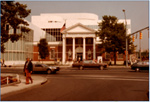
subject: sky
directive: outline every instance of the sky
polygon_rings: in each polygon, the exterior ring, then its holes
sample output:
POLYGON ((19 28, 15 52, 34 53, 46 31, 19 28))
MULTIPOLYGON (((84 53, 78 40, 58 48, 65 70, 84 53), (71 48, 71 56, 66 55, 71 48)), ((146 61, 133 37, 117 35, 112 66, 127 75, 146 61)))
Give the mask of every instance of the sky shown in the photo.
MULTIPOLYGON (((93 13, 99 16, 99 19, 102 20, 102 17, 105 15, 115 16, 119 19, 124 19, 124 12, 121 10, 125 9, 126 17, 127 19, 131 19, 131 33, 133 33, 139 30, 149 26, 149 2, 145 0, 146 1, 139 0, 125 1, 114 0, 116 1, 101 1, 97 0, 93 1, 92 0, 84 1, 86 0, 78 1, 71 1, 67 0, 61 1, 62 0, 56 1, 47 1, 18 1, 23 4, 27 4, 28 7, 26 8, 31 9, 31 13, 26 19, 26 20, 31 21, 31 16, 35 15, 39 15, 42 13, 93 13)), ((143 33, 143 38, 141 41, 141 49, 144 50, 148 49, 149 44, 148 31, 149 30, 145 30, 141 32, 143 33)), ((139 50, 139 33, 137 39, 135 39, 134 45, 138 45, 137 46, 136 50, 139 50)))

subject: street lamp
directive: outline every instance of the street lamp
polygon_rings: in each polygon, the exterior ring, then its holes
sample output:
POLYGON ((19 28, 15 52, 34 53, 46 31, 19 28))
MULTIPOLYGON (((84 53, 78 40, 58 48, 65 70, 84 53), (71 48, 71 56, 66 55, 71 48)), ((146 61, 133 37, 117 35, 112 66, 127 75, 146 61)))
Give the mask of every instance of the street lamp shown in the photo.
POLYGON ((124 8, 122 11, 124 12, 125 21, 126 33, 126 67, 128 67, 128 45, 127 32, 127 27, 126 16, 124 8))

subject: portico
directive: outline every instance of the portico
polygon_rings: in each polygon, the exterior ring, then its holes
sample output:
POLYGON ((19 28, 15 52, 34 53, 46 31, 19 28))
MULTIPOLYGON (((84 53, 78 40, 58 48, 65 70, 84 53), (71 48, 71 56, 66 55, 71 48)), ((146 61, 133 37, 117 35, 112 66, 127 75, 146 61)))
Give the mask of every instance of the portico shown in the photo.
POLYGON ((95 30, 94 30, 83 25, 79 23, 66 29, 62 32, 63 34, 63 43, 62 52, 63 50, 62 57, 62 61, 64 65, 67 61, 72 61, 79 60, 80 57, 80 60, 89 59, 94 60, 92 59, 96 59, 95 56, 96 55, 95 52, 95 41, 96 37, 95 34, 95 30))

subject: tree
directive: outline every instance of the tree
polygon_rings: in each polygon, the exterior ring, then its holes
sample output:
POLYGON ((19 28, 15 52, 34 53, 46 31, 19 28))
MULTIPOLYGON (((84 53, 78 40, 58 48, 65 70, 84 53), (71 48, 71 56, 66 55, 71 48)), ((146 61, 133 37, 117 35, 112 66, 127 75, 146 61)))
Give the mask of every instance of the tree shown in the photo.
MULTIPOLYGON (((98 47, 104 48, 106 52, 111 53, 109 52, 113 52, 114 54, 114 64, 116 64, 116 53, 124 53, 126 45, 125 47, 126 31, 126 29, 124 24, 122 23, 118 23, 118 21, 117 17, 113 16, 105 16, 107 15, 103 16, 103 19, 101 23, 99 23, 99 28, 97 32, 95 33, 100 37, 102 44, 98 47)), ((128 43, 130 46, 134 44, 131 42, 131 38, 129 36, 128 41, 128 43)), ((132 52, 130 47, 130 53, 132 52)))
POLYGON ((41 59, 44 59, 49 56, 49 53, 48 44, 45 38, 42 39, 41 38, 39 43, 38 44, 38 49, 39 47, 38 51, 39 49, 39 54, 41 59))
POLYGON ((9 39, 13 42, 16 41, 20 40, 18 39, 23 35, 21 34, 17 34, 17 29, 21 29, 22 32, 29 32, 30 30, 29 28, 25 27, 20 27, 20 25, 27 26, 28 26, 28 23, 23 19, 26 17, 31 13, 31 10, 30 9, 26 9, 27 7, 27 5, 21 4, 19 2, 9 1, 1 1, 1 52, 4 53, 5 47, 4 48, 4 43, 6 43, 9 39), (9 25, 13 30, 13 34, 10 35, 8 31, 9 31, 9 27, 6 27, 9 25))

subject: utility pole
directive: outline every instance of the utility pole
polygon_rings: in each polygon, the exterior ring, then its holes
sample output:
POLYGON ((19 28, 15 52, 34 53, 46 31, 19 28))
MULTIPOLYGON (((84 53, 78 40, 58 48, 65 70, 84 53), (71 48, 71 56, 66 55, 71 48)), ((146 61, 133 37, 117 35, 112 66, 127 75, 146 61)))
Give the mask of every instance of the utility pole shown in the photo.
POLYGON ((126 33, 126 67, 128 67, 128 44, 127 31, 127 27, 126 16, 124 8, 122 11, 124 12, 125 20, 126 33))

